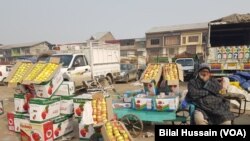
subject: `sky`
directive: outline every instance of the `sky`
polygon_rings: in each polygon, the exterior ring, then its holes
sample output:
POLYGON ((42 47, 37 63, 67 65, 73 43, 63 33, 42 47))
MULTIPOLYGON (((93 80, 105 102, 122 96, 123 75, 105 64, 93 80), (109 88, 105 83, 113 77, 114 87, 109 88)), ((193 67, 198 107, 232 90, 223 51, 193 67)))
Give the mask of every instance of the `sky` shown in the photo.
POLYGON ((45 40, 55 44, 82 42, 90 38, 90 36, 98 32, 103 32, 110 31, 116 39, 138 38, 145 37, 145 33, 151 28, 157 26, 164 26, 195 23, 207 22, 235 13, 245 14, 246 13, 250 13, 250 0, 0 0, 0 44, 10 44, 30 42, 45 41, 45 40))

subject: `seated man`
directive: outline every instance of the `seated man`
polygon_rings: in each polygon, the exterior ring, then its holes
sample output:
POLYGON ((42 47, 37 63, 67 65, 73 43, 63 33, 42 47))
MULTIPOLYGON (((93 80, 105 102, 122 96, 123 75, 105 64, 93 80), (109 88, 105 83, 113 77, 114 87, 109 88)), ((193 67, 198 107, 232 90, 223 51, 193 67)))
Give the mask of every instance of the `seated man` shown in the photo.
POLYGON ((211 78, 209 66, 204 63, 200 65, 197 76, 191 80, 188 84, 188 93, 186 96, 187 101, 190 102, 195 105, 195 110, 193 115, 195 124, 200 125, 217 124, 230 125, 232 120, 234 119, 234 115, 230 111, 230 102, 224 98, 222 96, 219 92, 222 88, 219 82, 215 79, 211 78))

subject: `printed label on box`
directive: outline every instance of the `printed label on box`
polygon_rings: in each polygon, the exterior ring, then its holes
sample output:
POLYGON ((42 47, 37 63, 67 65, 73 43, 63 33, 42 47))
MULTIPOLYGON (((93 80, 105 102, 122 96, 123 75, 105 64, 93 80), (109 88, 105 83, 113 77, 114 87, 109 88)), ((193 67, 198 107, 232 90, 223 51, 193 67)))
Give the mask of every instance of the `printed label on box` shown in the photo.
POLYGON ((54 135, 54 139, 58 138, 69 133, 73 131, 74 127, 73 124, 74 126, 73 121, 73 115, 69 116, 61 116, 53 120, 53 125, 54 135))
POLYGON ((43 122, 52 118, 56 117, 60 115, 60 97, 54 97, 56 98, 49 99, 35 98, 30 101, 30 118, 31 122, 43 122))
POLYGON ((61 97, 60 106, 60 114, 62 114, 69 115, 74 114, 74 108, 73 97, 69 97, 63 96, 61 97))
POLYGON ((53 141, 53 123, 50 121, 42 123, 39 124, 33 123, 25 123, 21 122, 21 141, 53 141))

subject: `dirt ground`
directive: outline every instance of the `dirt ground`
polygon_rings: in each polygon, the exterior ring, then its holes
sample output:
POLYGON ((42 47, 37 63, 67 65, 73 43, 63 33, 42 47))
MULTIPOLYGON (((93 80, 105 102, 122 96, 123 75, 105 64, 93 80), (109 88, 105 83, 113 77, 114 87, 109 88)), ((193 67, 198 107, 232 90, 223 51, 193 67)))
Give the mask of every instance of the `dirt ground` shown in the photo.
MULTIPOLYGON (((12 111, 14 111, 14 90, 5 86, 0 86, 0 100, 3 100, 4 104, 4 108, 5 112, 3 115, 0 115, 0 133, 1 141, 16 141, 20 140, 19 138, 19 134, 8 131, 7 121, 7 117, 6 113, 12 111)), ((130 90, 142 89, 142 86, 135 82, 131 82, 127 84, 125 83, 114 84, 114 86, 117 92, 117 94, 123 94, 125 91, 130 90)), ((235 124, 245 124, 250 125, 250 113, 248 110, 247 114, 244 115, 240 117, 235 120, 235 124)), ((153 133, 154 131, 154 123, 145 123, 144 126, 144 133, 149 132, 153 133)), ((154 140, 154 137, 145 138, 141 137, 144 135, 142 133, 142 135, 134 140, 139 141, 150 141, 154 140)), ((75 130, 73 134, 74 134, 75 138, 72 140, 70 141, 75 141, 79 140, 78 137, 78 130, 77 123, 75 123, 75 130)), ((186 83, 182 83, 180 87, 181 91, 182 90, 186 89, 186 83)), ((61 140, 63 139, 59 139, 57 140, 61 140)))

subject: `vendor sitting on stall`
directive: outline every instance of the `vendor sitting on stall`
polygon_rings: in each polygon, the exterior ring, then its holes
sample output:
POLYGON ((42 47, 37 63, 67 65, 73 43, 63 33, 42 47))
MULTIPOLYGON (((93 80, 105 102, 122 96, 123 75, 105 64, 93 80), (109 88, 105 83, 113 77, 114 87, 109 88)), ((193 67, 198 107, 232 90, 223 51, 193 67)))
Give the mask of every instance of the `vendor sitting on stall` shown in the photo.
POLYGON ((230 111, 230 102, 222 96, 219 92, 222 88, 220 84, 216 79, 212 78, 210 72, 210 67, 206 64, 204 63, 200 65, 197 76, 193 79, 189 81, 188 86, 188 93, 186 96, 186 100, 190 103, 194 104, 195 106, 195 110, 193 116, 195 124, 200 125, 217 124, 226 125, 230 125, 232 120, 234 119, 234 115, 230 111))

